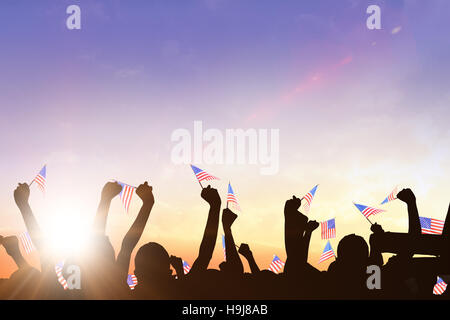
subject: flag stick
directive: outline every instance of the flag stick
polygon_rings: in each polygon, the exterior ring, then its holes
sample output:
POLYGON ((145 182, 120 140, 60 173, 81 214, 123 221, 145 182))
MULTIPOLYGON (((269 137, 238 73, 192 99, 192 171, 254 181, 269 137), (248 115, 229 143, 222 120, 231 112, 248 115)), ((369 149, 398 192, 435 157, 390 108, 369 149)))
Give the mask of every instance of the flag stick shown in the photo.
POLYGON ((202 189, 203 189, 203 187, 199 179, 198 181, 199 183, 202 189))
MULTIPOLYGON (((228 192, 227 190, 227 196, 226 207, 228 210, 228 192)), ((229 184, 230 186, 230 182, 229 180, 229 184)))
POLYGON ((372 226, 373 224, 367 217, 363 215, 372 226))

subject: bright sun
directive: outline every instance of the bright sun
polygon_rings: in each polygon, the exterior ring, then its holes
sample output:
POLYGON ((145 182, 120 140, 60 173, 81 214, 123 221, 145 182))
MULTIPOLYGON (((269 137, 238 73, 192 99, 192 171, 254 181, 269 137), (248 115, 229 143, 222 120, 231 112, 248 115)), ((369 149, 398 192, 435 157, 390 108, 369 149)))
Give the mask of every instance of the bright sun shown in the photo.
POLYGON ((47 245, 52 251, 53 255, 65 257, 75 254, 77 254, 85 250, 92 225, 90 219, 86 219, 82 210, 71 209, 69 211, 53 213, 51 219, 47 220, 45 226, 47 245))

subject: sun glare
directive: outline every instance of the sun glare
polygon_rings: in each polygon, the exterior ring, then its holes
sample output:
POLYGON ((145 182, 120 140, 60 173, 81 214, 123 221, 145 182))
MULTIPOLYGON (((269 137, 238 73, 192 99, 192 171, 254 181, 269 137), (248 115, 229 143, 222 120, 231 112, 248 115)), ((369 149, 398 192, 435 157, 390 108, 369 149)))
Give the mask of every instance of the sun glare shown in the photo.
POLYGON ((83 252, 86 248, 91 227, 91 222, 82 214, 86 211, 80 210, 72 209, 68 212, 54 212, 51 219, 47 222, 45 227, 47 236, 47 246, 51 249, 53 254, 59 257, 66 257, 83 252))

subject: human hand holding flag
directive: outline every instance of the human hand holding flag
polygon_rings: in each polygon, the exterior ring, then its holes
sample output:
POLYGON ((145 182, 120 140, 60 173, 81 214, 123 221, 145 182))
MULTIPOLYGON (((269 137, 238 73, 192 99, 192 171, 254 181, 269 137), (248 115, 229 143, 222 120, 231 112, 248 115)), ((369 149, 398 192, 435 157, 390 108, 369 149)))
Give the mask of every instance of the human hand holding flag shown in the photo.
POLYGON ((122 192, 123 186, 116 181, 112 181, 114 182, 107 182, 104 187, 103 187, 101 196, 102 200, 108 201, 112 201, 111 200, 122 192))

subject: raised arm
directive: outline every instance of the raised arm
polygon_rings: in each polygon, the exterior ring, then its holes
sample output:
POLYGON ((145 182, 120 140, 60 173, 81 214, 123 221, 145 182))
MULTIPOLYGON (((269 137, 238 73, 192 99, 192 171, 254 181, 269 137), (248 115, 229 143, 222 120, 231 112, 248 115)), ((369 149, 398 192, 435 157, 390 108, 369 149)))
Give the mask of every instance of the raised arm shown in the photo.
POLYGON ((175 269, 178 280, 182 280, 185 277, 183 265, 183 260, 179 257, 171 255, 169 259, 170 263, 173 267, 175 269))
POLYGON ((194 274, 206 270, 212 257, 217 237, 221 204, 221 200, 217 190, 212 188, 208 184, 208 187, 202 189, 201 195, 204 200, 207 201, 210 206, 207 223, 205 229, 202 241, 200 247, 198 256, 193 265, 191 269, 190 274, 194 274))
POLYGON ((109 212, 110 206, 112 199, 120 193, 122 189, 122 186, 116 182, 109 182, 104 185, 102 192, 101 199, 97 211, 94 221, 93 230, 95 235, 105 235, 106 226, 107 222, 107 217, 109 212))
POLYGON ((243 266, 238 253, 236 249, 231 229, 231 227, 237 217, 237 215, 227 208, 223 210, 222 219, 222 223, 224 231, 225 237, 226 260, 227 264, 227 270, 233 273, 239 274, 243 274, 243 266))
POLYGON ((403 189, 397 194, 397 198, 406 203, 408 212, 408 233, 410 234, 421 235, 421 229, 419 215, 416 202, 416 198, 413 192, 409 189, 403 189))
POLYGON ((286 264, 284 269, 286 273, 290 270, 296 270, 302 262, 302 240, 304 232, 306 229, 308 218, 298 211, 301 205, 301 200, 293 195, 293 198, 286 201, 284 210, 285 222, 285 246, 287 257, 286 264))
POLYGON ((136 194, 141 198, 143 204, 134 222, 125 236, 122 242, 122 246, 117 258, 117 264, 122 275, 126 278, 128 272, 130 259, 132 252, 136 246, 141 237, 144 230, 154 203, 154 197, 152 191, 152 187, 146 182, 140 185, 136 190, 136 194))
POLYGON ((248 244, 242 243, 239 248, 239 254, 243 255, 245 257, 249 264, 252 274, 255 274, 260 272, 260 269, 256 262, 250 249, 248 244))
POLYGON ((371 234, 369 239, 370 247, 369 264, 372 265, 377 265, 381 267, 384 263, 381 251, 378 244, 377 240, 377 236, 382 235, 384 232, 383 228, 378 224, 376 223, 371 226, 371 230, 373 233, 371 234))
POLYGON ((29 204, 29 198, 30 192, 29 185, 25 183, 19 183, 18 187, 14 190, 14 198, 17 205, 20 211, 29 234, 31 239, 33 243, 36 247, 38 251, 43 251, 44 242, 43 235, 29 204))
POLYGON ((305 233, 302 239, 302 245, 300 248, 301 252, 302 262, 307 263, 309 251, 310 241, 312 233, 315 230, 319 227, 319 223, 315 221, 308 221, 306 228, 305 233))

